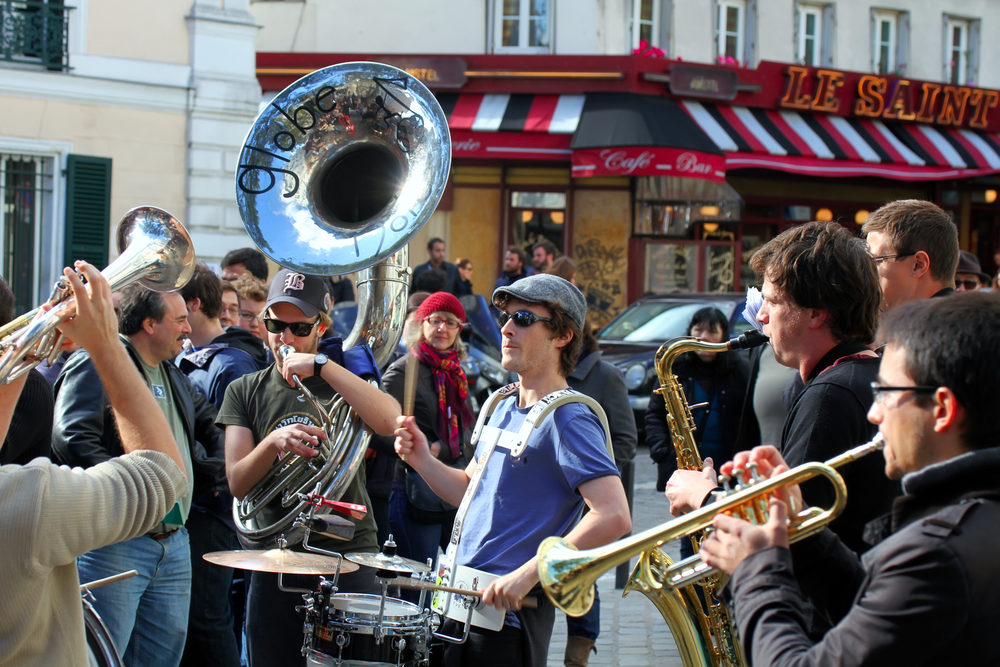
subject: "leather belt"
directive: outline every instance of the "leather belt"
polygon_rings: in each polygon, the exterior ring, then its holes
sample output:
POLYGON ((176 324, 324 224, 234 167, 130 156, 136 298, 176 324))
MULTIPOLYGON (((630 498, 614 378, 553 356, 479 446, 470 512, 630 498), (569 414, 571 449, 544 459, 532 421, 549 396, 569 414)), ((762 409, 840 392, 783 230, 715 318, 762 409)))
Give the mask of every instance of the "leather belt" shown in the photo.
POLYGON ((146 533, 146 536, 158 541, 164 540, 178 531, 177 527, 175 529, 163 532, 152 532, 146 533))

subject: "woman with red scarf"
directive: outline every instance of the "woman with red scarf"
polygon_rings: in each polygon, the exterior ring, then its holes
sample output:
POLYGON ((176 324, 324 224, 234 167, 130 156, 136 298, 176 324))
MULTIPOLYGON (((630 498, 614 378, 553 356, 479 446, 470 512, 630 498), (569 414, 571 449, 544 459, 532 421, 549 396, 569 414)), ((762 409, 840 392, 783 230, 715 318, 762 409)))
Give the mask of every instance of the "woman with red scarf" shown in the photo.
MULTIPOLYGON (((402 403, 406 360, 410 354, 419 360, 414 407, 416 422, 429 441, 431 452, 448 465, 465 469, 467 461, 463 451, 475 421, 468 404, 468 384, 460 363, 464 355, 464 347, 459 336, 465 321, 465 311, 458 299, 448 292, 436 292, 425 299, 416 311, 409 330, 412 338, 405 341, 410 352, 389 366, 382 378, 383 389, 402 403)), ((390 527, 400 555, 422 562, 437 557, 438 547, 446 547, 457 508, 439 499, 409 466, 399 463, 390 499, 390 527)))

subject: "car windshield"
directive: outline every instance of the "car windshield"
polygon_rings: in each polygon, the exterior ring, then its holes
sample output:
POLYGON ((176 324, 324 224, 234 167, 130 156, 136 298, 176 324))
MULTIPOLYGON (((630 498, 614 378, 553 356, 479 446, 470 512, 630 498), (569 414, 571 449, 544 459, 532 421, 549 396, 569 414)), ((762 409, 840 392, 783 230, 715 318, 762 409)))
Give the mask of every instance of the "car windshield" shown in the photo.
POLYGON ((598 334, 598 338, 628 342, 663 342, 669 339, 686 335, 688 326, 694 313, 705 306, 716 306, 729 318, 737 304, 730 301, 695 302, 645 301, 634 304, 611 322, 598 334))

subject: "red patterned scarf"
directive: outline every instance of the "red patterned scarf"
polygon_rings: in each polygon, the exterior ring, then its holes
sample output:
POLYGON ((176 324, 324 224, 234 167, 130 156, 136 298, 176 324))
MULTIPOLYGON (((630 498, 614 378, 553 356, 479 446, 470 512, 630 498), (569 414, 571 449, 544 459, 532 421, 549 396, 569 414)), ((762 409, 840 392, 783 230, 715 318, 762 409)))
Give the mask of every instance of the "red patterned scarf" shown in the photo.
POLYGON ((422 339, 418 345, 411 349, 419 361, 428 365, 431 369, 438 397, 439 413, 439 431, 442 441, 447 442, 453 459, 459 455, 461 444, 461 434, 459 428, 459 419, 466 426, 472 423, 473 417, 467 405, 468 383, 460 364, 457 351, 452 349, 441 352, 422 339))

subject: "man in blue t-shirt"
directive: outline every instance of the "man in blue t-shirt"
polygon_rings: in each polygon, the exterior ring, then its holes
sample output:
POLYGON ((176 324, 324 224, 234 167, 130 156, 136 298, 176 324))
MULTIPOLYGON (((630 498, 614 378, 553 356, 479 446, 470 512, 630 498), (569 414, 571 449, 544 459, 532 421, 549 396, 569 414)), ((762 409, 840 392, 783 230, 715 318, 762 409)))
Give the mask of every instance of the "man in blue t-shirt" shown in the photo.
MULTIPOLYGON (((480 438, 474 461, 463 471, 449 468, 430 455, 427 443, 412 417, 401 417, 395 448, 443 500, 460 507, 460 533, 453 563, 498 576, 483 588, 483 603, 508 611, 503 628, 495 632, 474 626, 466 643, 446 645, 443 664, 545 665, 555 609, 542 594, 537 595, 538 609, 523 609, 521 601, 539 585, 535 552, 543 538, 560 534, 579 549, 603 545, 630 531, 631 521, 624 490, 606 442, 603 426, 593 412, 579 403, 567 403, 542 420, 525 441, 524 450, 514 451, 510 444, 518 438, 480 438), (590 512, 579 519, 585 503, 590 512), (468 488, 471 497, 461 507, 468 488)), ((517 433, 534 405, 549 394, 569 388, 566 379, 578 356, 586 312, 585 298, 575 286, 552 274, 539 274, 496 289, 492 301, 499 310, 503 336, 502 366, 519 374, 520 391, 500 401, 487 424, 496 432, 517 433)))

